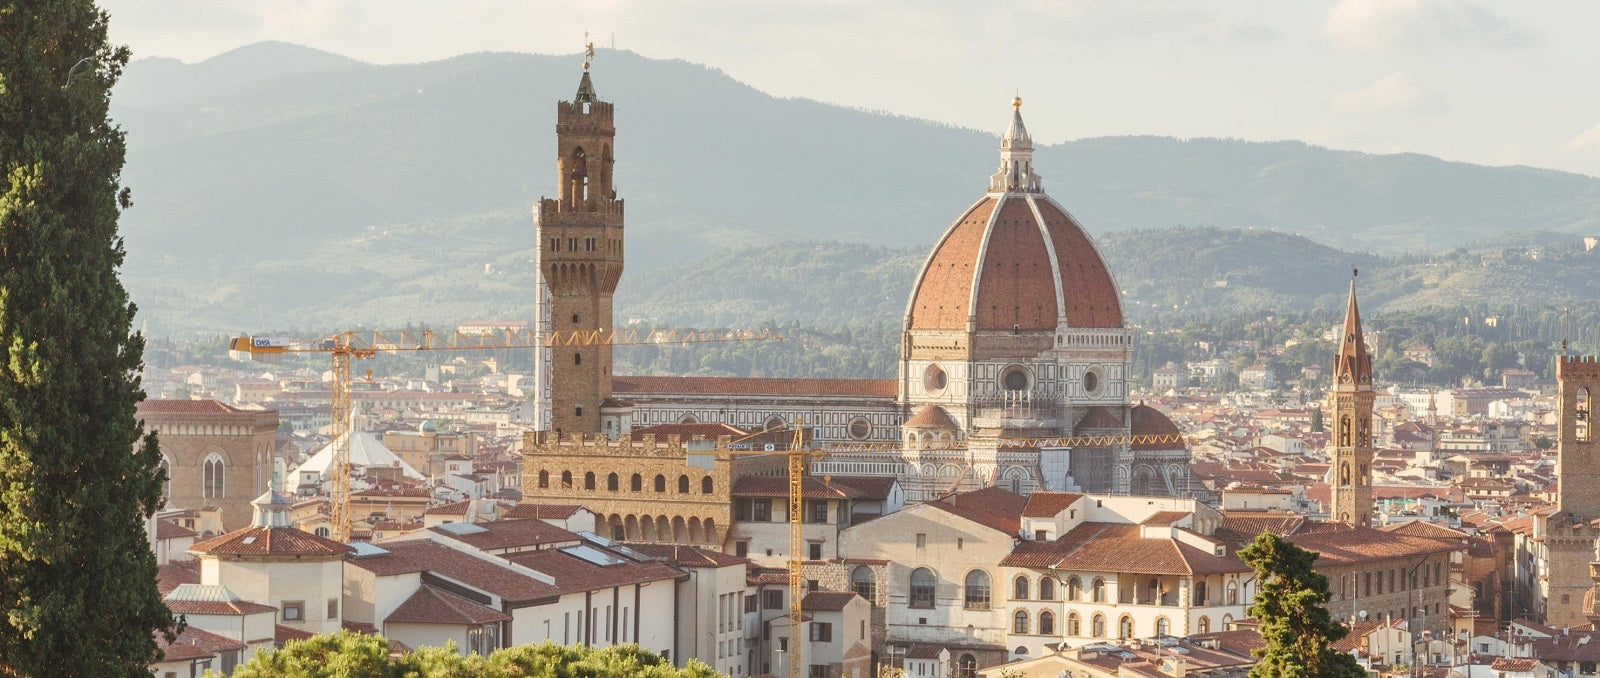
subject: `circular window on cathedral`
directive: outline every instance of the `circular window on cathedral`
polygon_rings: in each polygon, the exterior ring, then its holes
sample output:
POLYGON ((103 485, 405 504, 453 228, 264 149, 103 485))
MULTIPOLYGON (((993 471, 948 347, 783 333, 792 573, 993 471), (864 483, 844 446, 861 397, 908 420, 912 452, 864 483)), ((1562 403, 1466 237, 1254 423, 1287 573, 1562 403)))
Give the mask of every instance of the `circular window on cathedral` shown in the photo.
POLYGON ((1085 372, 1082 378, 1082 383, 1085 393, 1091 396, 1097 395, 1100 389, 1100 376, 1097 369, 1092 368, 1085 372))
POLYGON ((869 438, 872 430, 871 422, 867 418, 858 416, 854 418, 849 422, 847 430, 849 436, 852 440, 859 441, 863 441, 869 438))
POLYGON ((1000 385, 1005 391, 1026 391, 1030 389, 1031 383, 1031 378, 1026 368, 1020 365, 1013 365, 1004 369, 1001 374, 1000 385))
POLYGON ((939 364, 930 364, 926 369, 924 373, 924 391, 932 395, 937 395, 942 394, 947 385, 948 379, 947 374, 939 364))

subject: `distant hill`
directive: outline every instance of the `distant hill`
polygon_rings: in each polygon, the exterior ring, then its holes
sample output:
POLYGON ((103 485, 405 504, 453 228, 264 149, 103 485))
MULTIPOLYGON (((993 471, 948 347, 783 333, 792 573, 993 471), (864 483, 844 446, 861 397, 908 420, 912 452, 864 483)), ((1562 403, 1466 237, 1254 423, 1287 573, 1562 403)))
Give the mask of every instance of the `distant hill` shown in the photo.
MULTIPOLYGON (((532 202, 554 187, 554 102, 576 90, 576 57, 484 53, 421 64, 375 66, 293 45, 263 42, 194 65, 156 58, 134 62, 114 95, 113 115, 130 134, 126 181, 136 204, 122 219, 129 253, 124 278, 151 329, 158 333, 337 327, 531 317, 532 202)), ((743 282, 723 288, 718 312, 731 319, 776 303, 825 319, 870 308, 903 313, 904 294, 876 291, 897 284, 962 208, 980 195, 995 159, 996 134, 1008 111, 997 102, 995 131, 978 131, 795 99, 773 98, 705 66, 604 50, 594 62, 599 95, 618 104, 617 185, 627 202, 629 267, 621 293, 630 314, 661 318, 710 312, 671 307, 661 288, 686 266, 714 269, 690 281, 743 282), (860 296, 844 306, 819 304, 802 282, 842 282, 860 296), (775 243, 811 242, 786 251, 775 243)), ((1297 235, 1326 246, 1385 255, 1443 250, 1516 232, 1600 233, 1600 179, 1539 169, 1483 167, 1415 155, 1377 156, 1285 143, 1120 136, 1041 147, 1035 159, 1049 191, 1105 242, 1120 284, 1134 291, 1160 286, 1154 253, 1119 260, 1117 234, 1180 226, 1246 228, 1297 235)), ((1308 289, 1270 292, 1262 304, 1315 298, 1309 289, 1341 280, 1352 256, 1306 248, 1308 241, 1239 241, 1217 234, 1234 260, 1203 271, 1178 249, 1167 262, 1198 285, 1227 278, 1231 290, 1258 289, 1245 281, 1274 272, 1249 266, 1254 245, 1318 260, 1318 276, 1294 276, 1308 289)), ((1029 118, 1035 131, 1051 129, 1052 120, 1029 118)), ((1209 304, 1210 293, 1185 299, 1209 304)))

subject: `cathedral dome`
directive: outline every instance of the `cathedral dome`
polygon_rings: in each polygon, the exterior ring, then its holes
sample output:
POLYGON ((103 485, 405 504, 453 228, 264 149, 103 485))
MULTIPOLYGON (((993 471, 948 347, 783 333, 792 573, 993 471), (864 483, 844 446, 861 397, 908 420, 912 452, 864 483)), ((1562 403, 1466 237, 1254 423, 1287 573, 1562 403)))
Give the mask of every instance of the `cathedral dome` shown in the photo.
MULTIPOLYGON (((1130 430, 1131 435, 1181 435, 1181 430, 1162 412, 1148 405, 1140 404, 1132 408, 1130 414, 1131 423, 1130 430)), ((1172 443, 1135 443, 1131 447, 1137 450, 1157 450, 1186 449, 1183 442, 1180 440, 1172 443)))
POLYGON ((1042 192, 1040 178, 1031 168, 1032 145, 1020 118, 1020 100, 1010 127, 1001 142, 1001 169, 991 179, 989 193, 965 210, 939 240, 915 281, 907 312, 907 329, 973 331, 996 330, 1055 330, 1061 326, 1076 328, 1119 328, 1124 325, 1117 288, 1101 256, 1082 226, 1064 209, 1042 192))

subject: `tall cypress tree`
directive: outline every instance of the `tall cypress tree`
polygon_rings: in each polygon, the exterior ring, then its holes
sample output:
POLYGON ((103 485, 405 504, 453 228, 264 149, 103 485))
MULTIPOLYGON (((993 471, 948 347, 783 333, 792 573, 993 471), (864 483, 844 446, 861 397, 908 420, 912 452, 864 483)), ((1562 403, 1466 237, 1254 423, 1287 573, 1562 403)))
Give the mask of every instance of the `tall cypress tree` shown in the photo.
POLYGON ((157 650, 152 633, 168 631, 174 623, 155 586, 156 563, 147 542, 146 522, 159 505, 162 478, 156 441, 135 418, 143 343, 130 329, 135 310, 116 275, 124 256, 116 220, 131 201, 119 182, 124 160, 124 134, 107 119, 110 91, 128 60, 128 50, 107 44, 107 16, 89 0, 0 0, 0 355, 0 611, 0 676, 145 676, 157 650))
POLYGON ((1253 568, 1260 586, 1248 613, 1260 622, 1260 632, 1267 645, 1254 651, 1260 661, 1249 672, 1250 678, 1364 678, 1367 674, 1351 655, 1331 649, 1331 643, 1344 637, 1349 629, 1332 617, 1324 605, 1331 599, 1326 576, 1314 571, 1311 565, 1320 555, 1301 548, 1275 534, 1263 532, 1247 547, 1237 552, 1238 558, 1253 568))

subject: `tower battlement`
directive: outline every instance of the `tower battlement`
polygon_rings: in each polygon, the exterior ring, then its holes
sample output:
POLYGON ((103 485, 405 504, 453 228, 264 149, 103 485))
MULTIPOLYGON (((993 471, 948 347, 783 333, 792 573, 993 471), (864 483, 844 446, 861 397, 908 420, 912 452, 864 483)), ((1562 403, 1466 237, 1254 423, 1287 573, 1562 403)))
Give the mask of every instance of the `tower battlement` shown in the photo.
POLYGON ((562 101, 557 104, 558 125, 571 124, 592 124, 610 126, 614 124, 614 104, 610 102, 598 101, 590 102, 562 101))
POLYGON ((557 198, 541 198, 538 207, 538 225, 556 225, 551 217, 559 214, 564 216, 559 226, 601 227, 606 226, 621 227, 621 221, 624 216, 624 199, 595 198, 582 204, 570 204, 557 198))
POLYGON ((1559 356, 1557 360, 1557 378, 1575 378, 1600 379, 1600 357, 1594 356, 1559 356))

